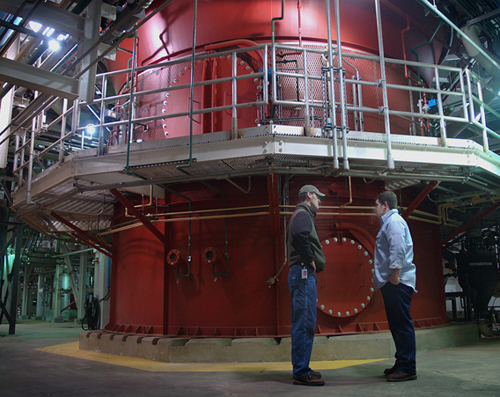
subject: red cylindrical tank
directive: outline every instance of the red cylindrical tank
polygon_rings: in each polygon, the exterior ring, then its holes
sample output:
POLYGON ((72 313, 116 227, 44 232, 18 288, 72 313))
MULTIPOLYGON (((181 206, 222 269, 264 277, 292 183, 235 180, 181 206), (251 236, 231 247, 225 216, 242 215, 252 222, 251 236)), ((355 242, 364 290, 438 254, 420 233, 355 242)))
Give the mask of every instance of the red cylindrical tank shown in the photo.
MULTIPOLYGON (((110 322, 106 328, 113 331, 198 336, 278 336, 290 334, 290 305, 284 247, 284 213, 294 209, 278 208, 283 191, 279 189, 278 175, 252 177, 251 188, 247 193, 225 181, 214 181, 212 185, 189 183, 174 186, 177 194, 168 193, 160 206, 177 215, 162 214, 157 208, 152 211, 161 222, 155 224, 167 236, 167 243, 161 243, 143 226, 113 234, 113 246, 117 248, 112 271, 112 296, 110 322), (206 259, 214 254, 219 259, 215 266, 206 259), (255 206, 269 206, 264 210, 255 210, 255 206)), ((317 332, 323 334, 369 332, 388 329, 381 294, 372 288, 373 243, 379 224, 374 216, 346 207, 334 210, 352 198, 352 205, 371 207, 377 194, 384 189, 383 182, 369 184, 353 177, 351 194, 344 179, 319 177, 315 178, 296 176, 289 182, 290 204, 298 203, 297 192, 302 185, 312 183, 327 194, 316 221, 327 259, 326 271, 318 275, 318 313, 317 332)), ((218 0, 198 2, 197 49, 213 51, 270 42, 272 33, 271 20, 281 16, 281 0, 218 0)), ((414 240, 418 292, 415 296, 412 311, 416 327, 439 325, 447 322, 444 296, 438 226, 414 221, 409 221, 414 240)), ((187 55, 191 51, 194 2, 174 1, 138 31, 138 65, 146 65, 187 55)), ((416 2, 384 0, 382 10, 385 52, 390 57, 403 58, 403 48, 409 49, 427 41, 430 33, 418 30, 424 14, 416 2), (407 26, 407 17, 415 22, 403 45, 402 32, 407 26)), ((286 1, 283 20, 275 20, 276 42, 298 43, 298 20, 301 11, 301 40, 304 46, 324 48, 327 36, 324 0, 303 0, 299 2, 286 1)), ((374 0, 341 2, 340 9, 342 43, 346 51, 378 52, 374 0)), ((181 90, 141 98, 137 106, 138 118, 186 110, 190 98, 181 90)), ((189 83, 192 65, 188 61, 174 69, 142 73, 136 78, 141 90, 189 83)), ((189 118, 178 118, 159 121, 137 136, 146 141, 189 135, 189 118)), ((231 89, 222 83, 214 88, 196 87, 193 101, 200 109, 231 102, 231 89)), ((214 115, 195 115, 193 135, 231 129, 231 114, 220 112, 214 115)), ((210 80, 231 67, 231 60, 227 58, 196 63, 193 71, 196 81, 210 80)), ((261 68, 262 58, 258 52, 238 61, 238 75, 261 68)), ((441 51, 439 43, 419 49, 420 61, 437 62, 441 51)), ((255 126, 258 121, 253 109, 239 109, 238 124, 240 128, 255 126)), ((392 108, 409 109, 409 95, 392 91, 389 101, 392 108)), ((238 86, 238 95, 257 97, 259 82, 251 80, 238 86)), ((403 68, 387 67, 388 82, 407 83, 403 68)), ((376 108, 382 104, 376 90, 365 89, 365 104, 376 108)), ((352 62, 362 74, 380 75, 371 64, 358 60, 352 62)), ((381 133, 384 127, 380 119, 367 117, 364 129, 381 133)), ((392 133, 407 133, 407 123, 391 120, 392 133)), ((117 204, 115 223, 124 221, 124 210, 117 204)), ((110 66, 125 69, 127 60, 122 58, 110 66)), ((295 86, 283 90, 284 95, 295 96, 295 86)), ((408 205, 412 198, 403 196, 401 205, 408 205)), ((114 80, 117 89, 124 82, 114 80)), ((243 187, 246 181, 235 181, 243 187)))

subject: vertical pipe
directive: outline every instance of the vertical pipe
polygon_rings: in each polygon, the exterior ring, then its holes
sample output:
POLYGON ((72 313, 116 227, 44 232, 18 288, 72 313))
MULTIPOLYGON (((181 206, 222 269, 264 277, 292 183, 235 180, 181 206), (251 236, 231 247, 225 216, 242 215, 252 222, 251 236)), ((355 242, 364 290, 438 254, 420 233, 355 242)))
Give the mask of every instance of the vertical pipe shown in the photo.
POLYGON ((442 144, 443 148, 448 146, 447 142, 446 125, 444 118, 443 105, 442 100, 442 96, 440 88, 439 76, 439 72, 437 67, 438 66, 434 67, 436 88, 438 92, 437 94, 438 106, 438 110, 440 118, 440 128, 442 144))
POLYGON ((331 94, 330 103, 330 116, 332 120, 332 135, 333 157, 333 168, 338 170, 339 166, 338 151, 338 146, 336 128, 336 121, 335 98, 334 76, 333 63, 332 38, 331 33, 331 21, 330 0, 326 0, 327 29, 328 37, 328 64, 330 79, 330 96, 331 94))
POLYGON ((378 41, 379 47, 379 51, 381 74, 381 80, 383 99, 383 111, 385 124, 385 128, 387 148, 387 167, 390 169, 394 169, 395 167, 391 144, 389 111, 388 106, 387 84, 386 80, 385 61, 383 42, 382 29, 380 6, 380 0, 375 0, 375 4, 377 25, 378 41))
POLYGON ((24 268, 24 279, 21 302, 21 314, 22 318, 28 318, 28 312, 29 290, 29 278, 30 270, 26 265, 24 268))
POLYGON ((26 204, 30 204, 32 203, 31 198, 31 188, 33 169, 34 152, 35 134, 36 122, 37 118, 33 118, 32 121, 31 135, 30 146, 28 169, 26 193, 26 204))
POLYGON ((60 136, 61 140, 59 148, 58 161, 60 163, 62 163, 64 156, 64 142, 62 139, 64 136, 66 132, 66 121, 67 117, 66 115, 68 102, 67 98, 63 98, 63 104, 61 122, 61 129, 60 136))
POLYGON ((265 45, 264 49, 263 70, 264 74, 263 95, 263 101, 268 104, 269 98, 269 92, 268 65, 268 52, 269 50, 268 45, 265 45))
POLYGON ((345 81, 341 45, 340 20, 339 0, 335 0, 335 14, 336 22, 337 44, 338 61, 339 81, 339 88, 341 119, 342 147, 343 145, 343 167, 346 171, 350 169, 349 162, 347 154, 347 133, 346 100, 345 81))
MULTIPOLYGON (((362 84, 358 84, 358 103, 360 108, 364 107, 363 106, 362 84)), ((360 111, 359 114, 360 131, 364 131, 364 112, 360 111)), ((358 81, 361 79, 359 73, 357 71, 358 81)))
POLYGON ((191 61, 190 82, 190 124, 189 147, 189 159, 187 165, 180 165, 175 167, 186 174, 184 168, 191 167, 192 165, 192 149, 193 127, 193 114, 194 92, 194 73, 195 63, 196 41, 196 34, 197 12, 197 7, 199 1, 195 0, 194 9, 193 24, 192 47, 191 61))
MULTIPOLYGON (((15 174, 17 170, 18 166, 19 158, 20 157, 18 151, 19 151, 20 143, 20 137, 19 135, 15 135, 15 149, 13 163, 13 174, 15 174)), ((18 182, 20 185, 21 181, 21 177, 19 174, 18 182)))
POLYGON ((466 92, 464 82, 463 73, 462 71, 459 75, 460 81, 460 86, 462 102, 462 108, 463 116, 467 121, 471 121, 469 119, 469 115, 467 109, 467 107, 466 92))
POLYGON ((283 20, 284 16, 284 0, 282 0, 281 9, 281 16, 272 18, 272 45, 274 48, 275 40, 275 21, 278 20, 283 20))
POLYGON ((18 288, 19 290, 19 274, 21 259, 22 240, 23 230, 23 225, 17 225, 16 236, 15 257, 13 266, 12 271, 12 281, 11 304, 10 312, 11 318, 11 322, 9 328, 9 334, 15 334, 15 330, 17 314, 18 288))
POLYGON ((237 103, 237 78, 236 80, 237 74, 237 55, 235 51, 232 54, 232 138, 233 140, 238 138, 238 130, 237 109, 236 107, 237 103))
POLYGON ((309 94, 309 84, 308 73, 307 60, 308 62, 307 56, 307 52, 304 48, 302 53, 303 57, 303 61, 304 79, 304 90, 305 112, 305 126, 304 124, 305 132, 305 136, 310 136, 310 117, 309 94))
POLYGON ((272 106, 274 106, 274 104, 277 100, 277 78, 276 73, 277 69, 276 56, 276 52, 275 47, 273 44, 271 48, 272 60, 272 102, 273 102, 272 106))
POLYGON ((23 129, 23 132, 21 144, 21 149, 19 165, 21 168, 20 169, 18 182, 20 188, 24 185, 23 175, 25 169, 21 167, 23 165, 25 157, 25 148, 27 137, 27 133, 26 129, 23 129))
POLYGON ((129 172, 130 148, 130 144, 133 138, 133 124, 132 122, 134 110, 134 82, 136 61, 137 43, 137 31, 134 31, 134 39, 132 59, 132 65, 130 81, 129 112, 128 123, 127 146, 126 164, 125 168, 127 175, 129 172))
POLYGON ((478 80, 477 84, 478 88, 478 98, 480 101, 480 107, 481 123, 483 127, 482 135, 483 143, 483 151, 487 153, 489 152, 489 148, 488 135, 486 128, 486 120, 483 101, 482 86, 480 81, 478 80))
MULTIPOLYGON (((357 107, 358 103, 357 102, 357 84, 353 84, 352 86, 353 106, 356 107, 357 107)), ((354 130, 358 131, 358 122, 359 116, 358 111, 354 111, 354 130)), ((355 79, 355 76, 352 76, 353 79, 355 79)))
POLYGON ((79 104, 80 102, 78 98, 73 101, 73 106, 71 126, 71 130, 76 136, 76 130, 78 129, 80 120, 79 113, 79 108, 80 110, 79 104))
POLYGON ((297 1, 298 17, 298 31, 299 43, 299 47, 302 47, 302 38, 301 19, 301 1, 299 0, 297 1))
MULTIPOLYGON (((79 295, 74 297, 78 304, 77 309, 77 319, 83 319, 85 315, 84 307, 84 303, 86 300, 86 295, 87 289, 86 291, 87 279, 87 264, 88 253, 87 251, 80 253, 80 259, 78 287, 75 292, 79 295)), ((69 256, 68 258, 69 262, 70 260, 69 256)))
POLYGON ((102 77, 101 89, 102 95, 101 93, 100 116, 99 118, 100 122, 99 126, 98 143, 98 156, 102 156, 104 153, 104 139, 103 135, 104 131, 103 123, 105 122, 106 110, 106 103, 105 101, 107 89, 107 82, 106 75, 102 77))
POLYGON ((467 67, 466 72, 467 85, 468 95, 469 117, 469 122, 473 122, 475 119, 474 102, 473 98, 472 85, 470 71, 467 67))

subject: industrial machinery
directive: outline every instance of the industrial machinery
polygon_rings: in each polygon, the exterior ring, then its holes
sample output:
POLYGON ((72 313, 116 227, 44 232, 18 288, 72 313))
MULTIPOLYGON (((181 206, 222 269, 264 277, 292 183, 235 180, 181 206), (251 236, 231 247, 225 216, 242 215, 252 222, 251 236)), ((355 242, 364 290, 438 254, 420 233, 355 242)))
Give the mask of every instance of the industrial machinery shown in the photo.
POLYGON ((438 9, 425 0, 362 0, 356 1, 286 0, 139 1, 108 1, 100 8, 93 2, 83 19, 71 15, 79 31, 65 43, 81 48, 60 62, 47 55, 47 70, 66 67, 61 83, 79 84, 79 95, 56 87, 33 98, 29 105, 36 117, 20 111, 9 126, 11 134, 17 134, 12 174, 16 180, 12 208, 20 219, 37 230, 54 235, 68 234, 111 258, 110 305, 109 322, 103 325, 108 332, 198 337, 286 336, 290 334, 290 301, 287 283, 286 227, 302 185, 312 183, 326 194, 315 222, 327 259, 326 270, 318 275, 317 334, 328 335, 388 330, 381 294, 373 288, 373 248, 379 224, 372 212, 375 196, 385 189, 395 190, 414 239, 417 286, 412 312, 416 328, 448 324, 443 286, 441 247, 463 233, 464 222, 452 222, 448 217, 447 195, 477 196, 480 205, 498 207, 495 196, 500 184, 499 136, 493 129, 499 115, 485 86, 496 81, 496 62, 483 47, 484 37, 473 28, 463 32, 438 9), (55 139, 39 149, 34 143, 56 129, 55 139), (103 59, 113 49, 118 50, 112 59, 103 59), (100 24, 89 17, 101 12, 100 24), (55 91, 63 98, 51 97, 55 91))

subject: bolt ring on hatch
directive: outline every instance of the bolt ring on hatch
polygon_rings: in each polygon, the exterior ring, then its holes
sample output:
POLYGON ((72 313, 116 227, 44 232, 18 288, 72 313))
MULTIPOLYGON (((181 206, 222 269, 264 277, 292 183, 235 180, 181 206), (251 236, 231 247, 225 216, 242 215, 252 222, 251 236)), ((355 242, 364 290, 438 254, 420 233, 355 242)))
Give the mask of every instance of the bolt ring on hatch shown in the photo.
POLYGON ((375 242, 372 236, 362 228, 351 224, 335 224, 335 230, 331 236, 321 242, 326 259, 325 270, 317 275, 318 297, 317 306, 323 313, 336 318, 347 318, 357 315, 367 307, 371 300, 374 292, 373 277, 373 262, 375 242))

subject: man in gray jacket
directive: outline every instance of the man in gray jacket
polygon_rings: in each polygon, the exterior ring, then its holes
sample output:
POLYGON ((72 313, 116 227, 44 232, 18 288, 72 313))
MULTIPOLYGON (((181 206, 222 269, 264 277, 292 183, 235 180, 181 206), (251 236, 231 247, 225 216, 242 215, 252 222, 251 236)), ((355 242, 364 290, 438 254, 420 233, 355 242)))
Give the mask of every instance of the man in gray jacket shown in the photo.
POLYGON ((316 306, 317 298, 316 279, 315 272, 323 271, 326 261, 314 222, 321 198, 325 196, 314 185, 304 185, 299 192, 299 203, 289 223, 287 234, 287 240, 289 256, 288 260, 290 268, 288 279, 288 283, 291 294, 292 306, 292 359, 294 384, 312 386, 321 386, 325 383, 321 378, 321 374, 309 367, 313 344, 317 310, 316 306))

